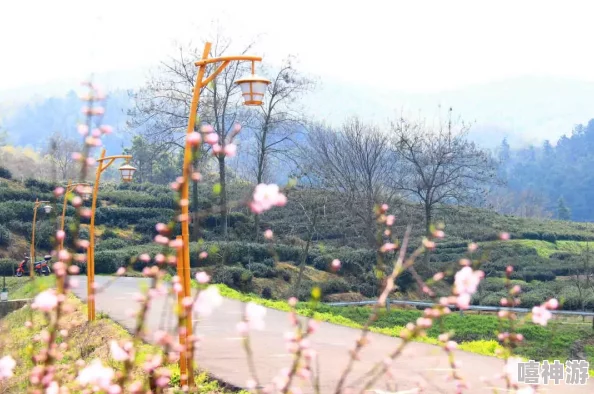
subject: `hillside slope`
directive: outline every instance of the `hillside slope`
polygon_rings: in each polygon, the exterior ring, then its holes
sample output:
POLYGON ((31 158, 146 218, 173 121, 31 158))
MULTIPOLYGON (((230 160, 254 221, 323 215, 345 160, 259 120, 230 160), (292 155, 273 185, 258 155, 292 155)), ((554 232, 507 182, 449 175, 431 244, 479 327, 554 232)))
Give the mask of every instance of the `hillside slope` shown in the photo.
MULTIPOLYGON (((446 237, 430 256, 430 271, 435 272, 456 266, 459 259, 468 256, 467 246, 470 241, 480 242, 479 252, 490 250, 483 267, 488 277, 473 299, 474 303, 497 305, 504 289, 502 279, 506 265, 515 265, 514 279, 524 288, 523 305, 527 306, 552 296, 559 296, 564 302, 564 308, 577 309, 594 307, 594 294, 590 288, 579 287, 574 275, 591 273, 590 241, 594 241, 594 224, 530 219, 501 215, 485 210, 445 206, 437 212, 436 220, 445 222, 446 237), (501 231, 510 232, 512 240, 505 243, 497 240, 501 231)), ((293 289, 297 276, 296 267, 302 258, 307 222, 301 207, 296 202, 305 190, 291 192, 287 207, 274 209, 262 216, 260 232, 270 227, 275 233, 274 249, 278 262, 272 260, 268 244, 255 242, 253 216, 244 208, 238 208, 231 213, 229 221, 230 231, 228 242, 221 239, 218 215, 206 216, 201 222, 201 241, 191 243, 191 263, 193 267, 208 267, 215 281, 246 291, 256 291, 269 297, 283 297, 293 289), (202 250, 210 254, 205 260, 197 258, 202 250)), ((161 249, 151 241, 156 234, 155 223, 169 221, 174 215, 173 193, 168 187, 148 184, 118 184, 106 183, 101 186, 97 212, 96 271, 100 274, 112 274, 118 267, 130 265, 132 269, 140 270, 144 265, 135 259, 141 253, 157 254, 161 249)), ((346 212, 340 196, 328 193, 325 214, 316 230, 306 261, 308 267, 299 296, 306 299, 313 284, 319 285, 325 296, 349 293, 344 297, 372 297, 377 294, 378 286, 374 272, 375 252, 364 248, 362 230, 358 220, 346 212), (341 269, 335 274, 326 274, 333 258, 341 259, 341 269)), ((28 252, 34 199, 53 200, 52 185, 34 180, 19 181, 0 180, 0 254, 2 271, 11 276, 16 260, 28 252)), ((409 222, 413 227, 412 248, 417 246, 423 231, 421 216, 416 207, 403 204, 391 210, 398 216, 396 230, 400 238, 409 222)), ((61 200, 59 206, 49 217, 39 210, 36 234, 38 257, 50 249, 57 212, 61 212, 61 200)), ((208 183, 199 187, 199 207, 207 209, 214 205, 217 197, 208 183)), ((415 286, 410 275, 404 274, 398 282, 402 295, 412 297, 415 286)), ((232 199, 237 200, 251 192, 247 185, 234 184, 229 187, 232 199)), ((67 212, 67 224, 73 211, 70 206, 67 212)), ((83 225, 82 238, 88 237, 88 232, 83 225)))

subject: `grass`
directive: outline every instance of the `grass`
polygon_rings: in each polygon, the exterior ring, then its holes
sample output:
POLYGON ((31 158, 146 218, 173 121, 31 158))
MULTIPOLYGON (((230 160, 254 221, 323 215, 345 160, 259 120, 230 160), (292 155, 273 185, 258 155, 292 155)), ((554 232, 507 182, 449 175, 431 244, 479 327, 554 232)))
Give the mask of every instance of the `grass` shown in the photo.
MULTIPOLYGON (((99 314, 94 322, 87 322, 86 306, 72 294, 67 297, 67 304, 73 309, 61 321, 61 326, 68 329, 68 337, 57 336, 57 343, 66 342, 70 345, 63 353, 63 358, 57 362, 56 374, 62 378, 72 392, 78 392, 75 381, 76 373, 74 362, 81 359, 88 363, 98 357, 104 364, 116 368, 122 366, 109 357, 109 340, 131 340, 131 335, 127 330, 103 314, 99 314)), ((0 321, 0 332, 11 332, 0 337, 0 352, 2 356, 10 354, 17 362, 14 377, 0 382, 0 393, 26 393, 29 380, 28 373, 33 366, 30 355, 41 346, 31 339, 38 335, 48 324, 44 315, 26 306, 9 314, 0 321), (34 327, 30 330, 25 327, 25 321, 33 321, 34 327)), ((205 372, 199 371, 195 379, 199 394, 213 393, 220 394, 238 392, 213 379, 205 372)), ((30 298, 55 284, 55 280, 51 277, 38 277, 33 281, 28 281, 18 290, 23 298, 30 298)), ((143 342, 137 349, 137 366, 132 373, 132 379, 146 378, 146 374, 142 368, 142 362, 151 355, 162 353, 160 348, 143 342)), ((172 372, 171 388, 179 381, 179 367, 175 364, 166 365, 172 372)))
POLYGON ((9 299, 25 299, 33 297, 40 292, 55 286, 55 276, 51 275, 49 276, 36 277, 33 281, 29 277, 23 278, 14 278, 18 281, 20 281, 20 285, 17 285, 16 290, 12 293, 9 292, 9 299))

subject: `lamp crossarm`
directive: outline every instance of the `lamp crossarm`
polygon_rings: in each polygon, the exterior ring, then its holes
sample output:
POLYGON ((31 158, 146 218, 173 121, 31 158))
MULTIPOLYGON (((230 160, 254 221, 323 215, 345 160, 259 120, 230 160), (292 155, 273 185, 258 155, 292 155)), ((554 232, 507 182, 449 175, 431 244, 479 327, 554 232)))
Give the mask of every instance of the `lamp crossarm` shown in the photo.
POLYGON ((90 184, 86 183, 76 183, 69 185, 65 186, 66 192, 69 192, 75 189, 79 186, 90 186, 90 184))
POLYGON ((225 56, 221 57, 213 58, 202 59, 195 62, 195 66, 201 66, 209 64, 221 62, 240 61, 262 61, 262 57, 242 55, 237 56, 225 56))
POLYGON ((36 201, 35 204, 35 208, 39 207, 42 204, 48 204, 51 202, 49 201, 36 201))
POLYGON ((222 63, 209 77, 202 81, 200 81, 200 87, 206 86, 218 76, 223 70, 225 68, 229 65, 231 61, 227 60, 222 63))
POLYGON ((97 158, 97 163, 98 161, 100 167, 99 168, 100 172, 102 172, 106 170, 116 159, 126 159, 128 162, 132 157, 132 155, 116 155, 112 156, 109 156, 98 159, 97 158), (104 165, 103 163, 105 160, 110 160, 104 165))

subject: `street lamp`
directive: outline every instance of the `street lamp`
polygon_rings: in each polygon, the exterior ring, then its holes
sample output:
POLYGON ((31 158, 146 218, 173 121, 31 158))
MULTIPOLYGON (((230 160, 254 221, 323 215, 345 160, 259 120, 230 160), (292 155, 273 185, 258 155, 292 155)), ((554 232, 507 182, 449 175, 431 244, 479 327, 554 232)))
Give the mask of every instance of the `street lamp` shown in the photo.
MULTIPOLYGON (((211 82, 233 61, 251 61, 251 75, 235 81, 242 91, 245 106, 258 106, 262 104, 264 94, 270 81, 264 78, 255 75, 255 62, 261 62, 261 57, 241 55, 237 56, 228 56, 213 58, 209 58, 212 43, 206 42, 201 60, 196 61, 195 65, 199 67, 194 87, 187 129, 188 135, 195 131, 195 126, 201 90, 211 82), (206 67, 210 64, 219 64, 210 76, 205 78, 206 67)), ((188 215, 189 211, 188 204, 183 204, 181 210, 183 220, 181 224, 183 246, 181 255, 183 259, 182 264, 178 264, 178 276, 183 279, 183 294, 179 293, 179 297, 191 297, 190 278, 189 227, 188 215)), ((181 199, 188 201, 189 194, 190 165, 192 158, 192 147, 186 142, 184 152, 183 182, 181 192, 181 199)), ((187 384, 193 386, 194 382, 193 375, 193 357, 192 342, 181 339, 188 344, 187 361, 188 369, 187 373, 187 384)), ((192 320, 190 316, 186 320, 186 335, 193 335, 192 320)), ((184 365, 180 359, 180 376, 185 376, 184 365)), ((182 379, 182 385, 186 382, 182 379)))
POLYGON ((43 207, 45 213, 50 213, 52 209, 51 205, 47 205, 51 202, 47 201, 39 201, 37 198, 34 204, 34 209, 32 227, 31 243, 30 250, 30 277, 33 278, 34 276, 34 271, 33 266, 34 268, 35 254, 35 237, 36 223, 37 211, 42 204, 46 204, 43 207))
POLYGON ((262 105, 264 95, 265 95, 267 87, 270 82, 269 80, 258 76, 252 73, 251 76, 244 77, 234 82, 241 87, 243 99, 246 106, 257 106, 262 105))
MULTIPOLYGON (((65 188, 63 206, 61 220, 61 225, 60 230, 64 232, 65 221, 66 207, 67 209, 68 194, 79 187, 83 188, 82 191, 82 198, 87 201, 90 197, 90 185, 87 183, 74 183, 74 185, 70 179, 65 188)), ((64 246, 64 237, 60 241, 60 250, 62 250, 64 246)))
MULTIPOLYGON (((94 247, 95 239, 94 235, 95 227, 95 216, 98 190, 101 174, 105 170, 118 159, 126 159, 127 164, 132 157, 131 155, 123 155, 105 156, 105 148, 103 148, 99 159, 97 159, 97 167, 95 181, 93 188, 91 214, 89 230, 89 246, 87 250, 87 294, 88 316, 88 321, 95 321, 95 309, 94 290, 93 286, 95 269, 94 264, 94 247)), ((135 168, 126 164, 119 168, 122 176, 122 181, 127 182, 131 181, 135 168)))
POLYGON ((132 181, 132 179, 133 175, 136 170, 137 169, 127 163, 122 166, 119 169, 121 175, 121 179, 122 181, 127 183, 132 181))

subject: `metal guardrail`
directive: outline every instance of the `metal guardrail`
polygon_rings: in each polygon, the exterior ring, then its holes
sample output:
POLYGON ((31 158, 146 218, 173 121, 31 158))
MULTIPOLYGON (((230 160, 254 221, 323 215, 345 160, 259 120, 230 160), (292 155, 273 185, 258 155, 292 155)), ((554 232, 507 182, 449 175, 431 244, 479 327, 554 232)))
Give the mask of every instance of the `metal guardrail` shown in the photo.
MULTIPOLYGON (((472 310, 496 312, 502 310, 510 311, 520 313, 528 313, 532 310, 528 308, 520 308, 498 307, 490 306, 470 305, 468 310, 472 310)), ((425 307, 431 307, 439 304, 428 302, 414 301, 402 300, 388 300, 389 304, 418 306, 425 307)), ((332 306, 356 306, 373 305, 377 303, 377 301, 360 301, 358 302, 335 302, 325 303, 325 305, 332 306)), ((582 311, 551 310, 551 314, 563 315, 586 316, 594 316, 594 312, 582 311)), ((456 305, 449 305, 450 309, 455 310, 459 309, 456 305)))

